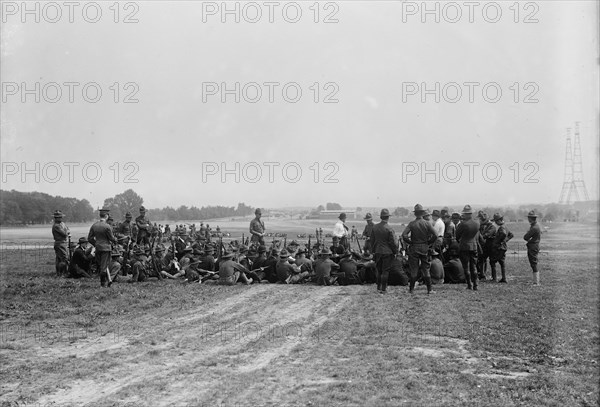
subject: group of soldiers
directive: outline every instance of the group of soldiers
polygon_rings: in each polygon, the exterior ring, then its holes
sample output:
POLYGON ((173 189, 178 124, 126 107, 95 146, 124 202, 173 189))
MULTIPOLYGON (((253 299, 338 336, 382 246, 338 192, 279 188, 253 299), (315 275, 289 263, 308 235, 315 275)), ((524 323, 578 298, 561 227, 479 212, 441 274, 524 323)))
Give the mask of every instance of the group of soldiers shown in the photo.
MULTIPOLYGON (((376 283, 378 293, 386 293, 388 285, 408 285, 411 294, 418 283, 427 286, 427 293, 433 293, 432 285, 439 283, 466 283, 469 289, 477 290, 478 280, 486 279, 487 259, 490 264, 492 281, 497 281, 496 264, 500 263, 501 283, 507 283, 505 262, 507 243, 514 235, 505 227, 501 214, 494 214, 491 221, 486 213, 479 212, 475 221, 470 205, 466 205, 461 213, 448 213, 448 209, 429 211, 418 204, 414 208, 415 219, 408 224, 398 239, 389 224, 390 212, 386 209, 381 210, 379 223, 374 224, 372 214, 367 214, 363 233, 364 245, 361 249, 355 226, 350 230, 346 224, 346 213, 341 213, 333 229, 331 247, 323 239, 322 230, 316 229, 315 241, 302 245, 295 241, 273 239, 268 245, 265 241, 265 226, 260 208, 255 210, 255 218, 250 222, 249 237, 225 243, 218 227, 217 234, 211 233, 209 225, 201 224, 199 231, 193 224, 189 230, 182 224, 172 232, 167 224, 164 230, 148 221, 144 207, 140 207, 140 215, 132 223, 132 215, 128 211, 124 221, 116 225, 110 222, 109 208, 100 209, 100 219, 91 226, 88 236, 79 238, 76 244, 70 241, 70 233, 59 210, 54 213, 53 232, 57 274, 75 278, 90 277, 99 273, 101 286, 110 286, 114 281, 141 282, 150 278, 183 280, 193 282, 233 285, 237 283, 254 284, 265 282, 287 284, 313 283, 319 285, 376 283), (353 250, 351 246, 355 239, 359 250, 353 250)), ((535 210, 528 214, 530 229, 525 236, 535 284, 539 284, 537 261, 541 231, 537 223, 535 210)))

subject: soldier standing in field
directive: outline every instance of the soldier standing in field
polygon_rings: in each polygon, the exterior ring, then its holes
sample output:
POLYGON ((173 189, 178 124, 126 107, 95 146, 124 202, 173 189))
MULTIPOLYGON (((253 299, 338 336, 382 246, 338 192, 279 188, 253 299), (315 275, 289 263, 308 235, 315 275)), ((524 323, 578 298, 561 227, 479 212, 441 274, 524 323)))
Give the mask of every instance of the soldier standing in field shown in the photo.
POLYGON ((140 214, 135 220, 138 231, 137 233, 136 242, 138 245, 142 244, 147 246, 150 242, 149 238, 151 230, 151 225, 150 221, 146 217, 146 210, 144 206, 141 206, 139 209, 140 214))
POLYGON ((462 219, 456 229, 456 237, 459 244, 459 255, 466 276, 467 284, 467 289, 477 290, 477 273, 476 269, 477 259, 477 238, 479 231, 479 223, 472 219, 472 210, 470 205, 465 205, 462 212, 462 219))
POLYGON ((377 273, 377 289, 379 293, 384 294, 387 292, 389 274, 392 267, 392 260, 398 253, 398 248, 394 231, 388 223, 390 214, 388 209, 381 209, 380 216, 381 221, 373 227, 373 231, 371 239, 377 273))
POLYGON ((496 281, 497 276, 496 273, 496 263, 500 263, 502 277, 501 278, 500 283, 507 283, 506 276, 505 260, 507 248, 507 242, 511 240, 514 236, 504 225, 503 216, 496 212, 493 216, 493 220, 498 227, 492 245, 492 254, 490 258, 490 264, 492 276, 492 281, 496 281))
POLYGON ((409 293, 413 293, 419 270, 427 286, 427 294, 433 293, 430 272, 429 246, 437 240, 437 233, 430 221, 423 218, 427 212, 420 204, 416 204, 413 211, 416 219, 410 222, 402 233, 402 238, 405 243, 409 244, 408 254, 409 258, 410 274, 410 278, 409 293))
POLYGON ((250 222, 249 231, 251 235, 251 244, 256 245, 256 244, 261 245, 265 245, 264 240, 265 226, 263 221, 261 220, 262 212, 260 208, 255 209, 255 218, 250 222))
POLYGON ((524 236, 524 240, 526 241, 528 259, 533 273, 533 281, 534 285, 538 286, 540 285, 539 272, 537 267, 539 250, 539 245, 541 238, 541 230, 537 221, 537 215, 534 209, 528 213, 528 221, 530 224, 530 228, 524 236))
POLYGON ((367 213, 364 219, 367 223, 362 233, 362 236, 365 240, 363 250, 367 251, 370 253, 372 250, 372 245, 370 240, 371 238, 374 225, 372 215, 371 213, 367 213))
POLYGON ((347 217, 346 213, 342 212, 338 217, 338 221, 334 226, 332 234, 335 239, 335 237, 339 238, 340 244, 345 250, 349 249, 349 243, 348 239, 349 231, 348 225, 347 227, 345 223, 347 217))
POLYGON ((54 248, 56 257, 55 264, 56 272, 57 276, 66 276, 69 261, 68 248, 68 238, 70 235, 69 229, 63 221, 63 214, 58 210, 54 212, 54 223, 52 228, 52 232, 54 240, 54 248))
POLYGON ((100 210, 100 220, 93 224, 90 229, 88 236, 88 240, 95 248, 95 254, 102 287, 106 286, 106 281, 109 280, 109 287, 112 281, 109 275, 109 267, 111 259, 112 244, 117 244, 117 241, 113 233, 112 228, 107 222, 109 214, 109 209, 104 208, 100 210))
POLYGON ((478 276, 480 280, 486 280, 487 259, 490 258, 490 262, 491 264, 492 249, 496 231, 496 227, 490 220, 487 213, 480 211, 478 217, 480 220, 480 227, 479 231, 482 239, 481 256, 478 256, 478 261, 477 266, 478 276))

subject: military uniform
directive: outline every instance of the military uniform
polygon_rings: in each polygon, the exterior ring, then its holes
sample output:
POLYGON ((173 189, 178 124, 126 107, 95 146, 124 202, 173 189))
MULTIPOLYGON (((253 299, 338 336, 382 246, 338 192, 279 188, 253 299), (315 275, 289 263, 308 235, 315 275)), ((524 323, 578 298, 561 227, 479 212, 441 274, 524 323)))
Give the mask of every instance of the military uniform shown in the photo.
POLYGON ((496 234, 496 227, 489 219, 486 213, 481 212, 478 216, 481 221, 479 231, 482 243, 481 246, 481 254, 478 258, 477 266, 478 276, 481 280, 486 280, 486 273, 487 259, 490 258, 490 261, 492 255, 494 238, 496 234))
POLYGON ((459 254, 463 269, 466 275, 467 287, 469 289, 477 290, 477 273, 476 269, 478 248, 478 244, 477 240, 479 232, 479 223, 471 218, 472 211, 470 205, 466 205, 464 208, 462 213, 465 218, 458 225, 456 229, 456 237, 459 244, 459 254))
POLYGON ((136 241, 137 245, 142 244, 146 245, 150 243, 149 239, 151 230, 151 224, 149 220, 145 216, 146 211, 143 206, 139 208, 140 214, 135 220, 138 232, 137 233, 136 241))
POLYGON ((413 294, 418 275, 419 270, 427 286, 428 293, 432 293, 432 283, 430 274, 429 245, 435 242, 438 236, 431 222, 419 217, 426 212, 420 204, 414 206, 414 212, 417 218, 409 223, 403 232, 402 237, 403 241, 409 245, 408 251, 410 271, 410 281, 409 292, 413 294))
POLYGON ((54 223, 52 227, 52 232, 54 241, 55 261, 55 268, 57 276, 67 276, 67 268, 69 263, 68 244, 68 237, 70 234, 69 229, 63 221, 62 223, 63 214, 59 211, 55 211, 54 216, 54 223))
POLYGON ((255 211, 256 217, 252 220, 249 227, 249 231, 251 235, 251 242, 260 244, 261 245, 265 245, 263 236, 265 231, 265 227, 264 222, 259 218, 262 213, 258 207, 255 211))
POLYGON ((537 215, 534 210, 533 210, 528 213, 528 219, 530 223, 530 228, 524 236, 524 240, 526 241, 528 259, 533 272, 534 284, 539 286, 539 272, 537 267, 538 263, 538 256, 540 247, 541 233, 541 229, 537 221, 537 215))
POLYGON ((507 242, 511 240, 514 236, 504 225, 503 217, 498 214, 494 214, 493 220, 498 226, 492 245, 492 254, 490 258, 490 263, 492 275, 492 280, 496 282, 496 263, 500 263, 502 277, 500 282, 505 283, 507 282, 506 277, 505 261, 507 248, 507 242))
POLYGON ((339 265, 332 261, 329 257, 332 253, 326 248, 320 252, 319 256, 315 262, 314 267, 316 278, 316 285, 330 285, 335 284, 336 278, 331 276, 331 271, 339 269, 339 265))
POLYGON ((69 265, 69 276, 72 278, 80 278, 82 277, 91 278, 91 264, 94 257, 91 253, 91 247, 88 249, 84 248, 84 246, 88 241, 85 237, 79 238, 79 245, 75 249, 71 261, 69 265))
POLYGON ((363 250, 370 252, 372 252, 372 247, 371 238, 373 230, 374 224, 372 221, 372 215, 368 212, 364 219, 368 222, 367 223, 362 233, 362 237, 366 238, 365 239, 363 250))
POLYGON ((398 246, 396 242, 396 237, 393 229, 389 226, 388 221, 390 214, 387 209, 382 209, 380 213, 381 222, 373 226, 372 235, 372 248, 377 271, 377 290, 381 293, 385 293, 387 289, 389 275, 392 265, 392 261, 398 252, 398 246))
POLYGON ((227 253, 222 256, 222 260, 219 266, 219 277, 218 284, 223 285, 235 285, 238 281, 243 283, 247 285, 251 284, 252 279, 247 279, 244 273, 243 267, 234 261, 232 260, 233 256, 233 253, 227 253))
MULTIPOLYGON (((112 244, 117 244, 117 241, 113 233, 111 226, 107 224, 104 218, 102 218, 91 226, 88 236, 88 241, 93 244, 96 250, 95 256, 101 280, 101 286, 106 285, 107 274, 109 271, 109 267, 111 258, 112 244)), ((101 215, 109 211, 105 209, 100 209, 101 215)))

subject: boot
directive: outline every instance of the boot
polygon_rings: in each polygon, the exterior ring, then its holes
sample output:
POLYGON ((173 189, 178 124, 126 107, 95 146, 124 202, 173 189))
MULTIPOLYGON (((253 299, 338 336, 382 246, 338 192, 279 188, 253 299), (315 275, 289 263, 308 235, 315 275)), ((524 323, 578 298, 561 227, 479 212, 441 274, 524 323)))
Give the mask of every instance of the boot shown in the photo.
POLYGON ((427 293, 428 295, 436 292, 432 289, 432 282, 430 277, 425 279, 427 287, 427 293))
POLYGON ((409 285, 409 293, 412 294, 414 293, 415 282, 411 277, 409 285))
POLYGON ((492 280, 493 282, 497 282, 497 274, 496 269, 496 265, 494 262, 494 264, 490 266, 491 270, 492 280))
POLYGON ((533 273, 533 281, 534 281, 533 285, 538 286, 540 285, 539 275, 539 271, 538 273, 537 271, 533 273))
POLYGON ((472 279, 473 289, 473 291, 477 291, 478 290, 477 285, 477 280, 478 282, 477 275, 474 275, 472 279))
POLYGON ((500 281, 498 282, 503 283, 507 283, 506 276, 506 272, 505 265, 503 264, 501 264, 501 271, 502 277, 500 281))

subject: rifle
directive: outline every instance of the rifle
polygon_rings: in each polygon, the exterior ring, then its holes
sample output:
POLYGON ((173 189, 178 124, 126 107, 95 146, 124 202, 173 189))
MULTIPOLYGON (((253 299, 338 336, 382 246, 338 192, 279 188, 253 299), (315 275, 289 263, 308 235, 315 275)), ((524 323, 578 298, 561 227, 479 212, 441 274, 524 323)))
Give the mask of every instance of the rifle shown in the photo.
POLYGON ((68 263, 70 264, 72 260, 73 252, 71 244, 71 237, 69 233, 68 238, 68 263))
POLYGON ((124 248, 123 261, 123 275, 127 275, 128 273, 127 268, 130 267, 129 263, 130 255, 130 251, 131 239, 132 238, 128 237, 127 242, 124 248))
POLYGON ((320 247, 319 231, 317 227, 315 230, 316 233, 315 233, 317 241, 317 243, 320 247))
POLYGON ((359 250, 359 251, 362 255, 362 249, 357 235, 354 235, 354 237, 356 240, 359 250))
POLYGON ((283 248, 286 249, 287 249, 287 233, 284 237, 284 244, 283 248))
POLYGON ((151 245, 150 254, 151 264, 159 279, 160 280, 164 279, 163 278, 161 271, 162 271, 160 266, 157 262, 154 252, 156 240, 156 236, 153 236, 151 245))

